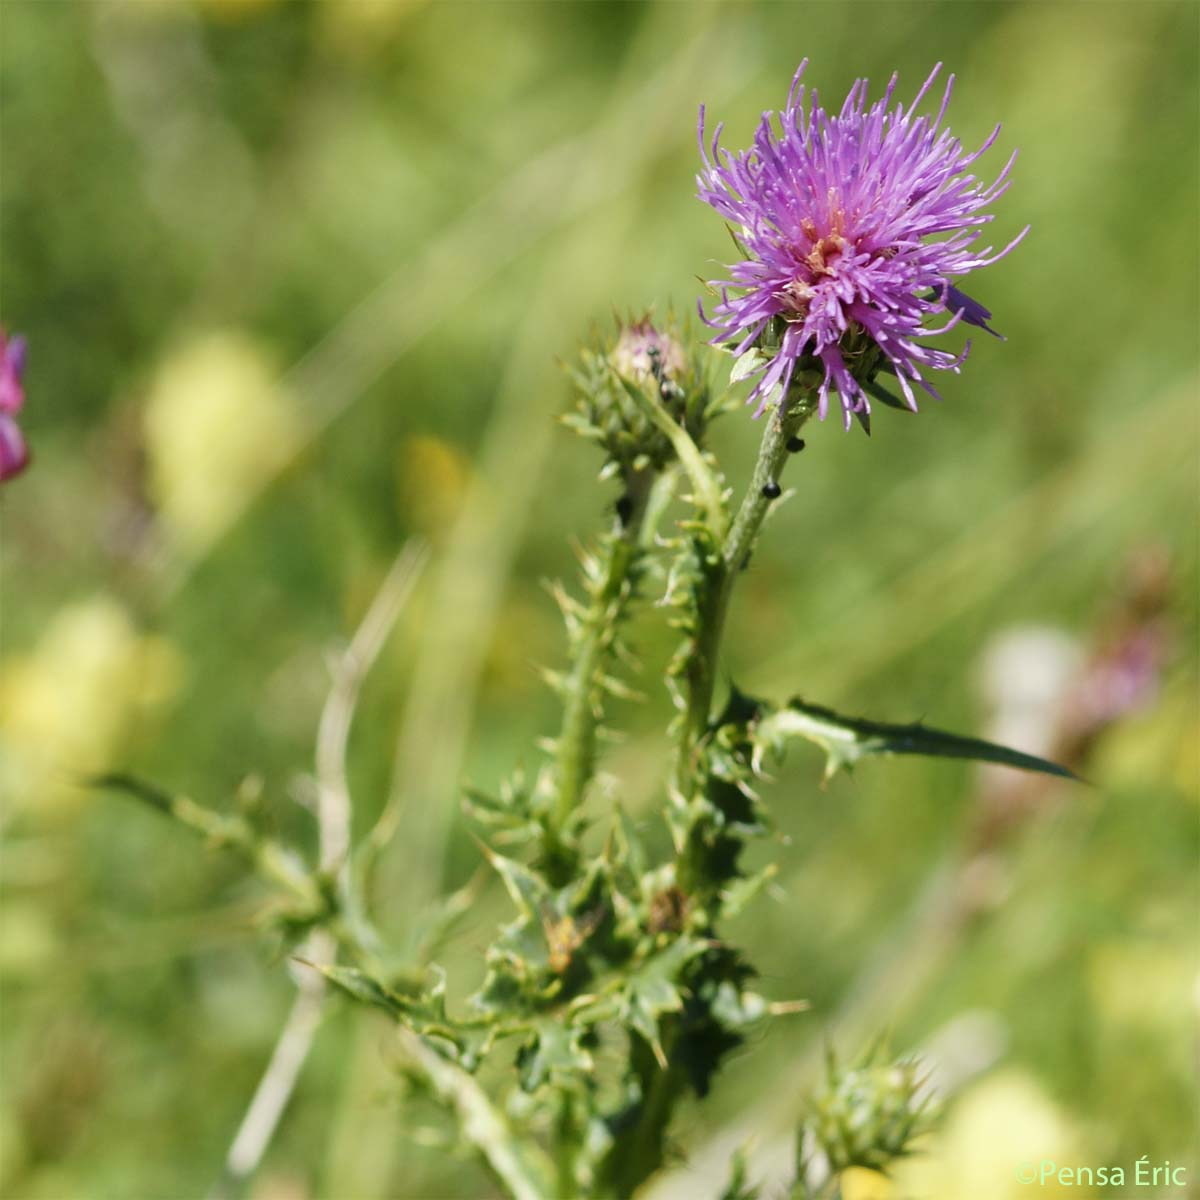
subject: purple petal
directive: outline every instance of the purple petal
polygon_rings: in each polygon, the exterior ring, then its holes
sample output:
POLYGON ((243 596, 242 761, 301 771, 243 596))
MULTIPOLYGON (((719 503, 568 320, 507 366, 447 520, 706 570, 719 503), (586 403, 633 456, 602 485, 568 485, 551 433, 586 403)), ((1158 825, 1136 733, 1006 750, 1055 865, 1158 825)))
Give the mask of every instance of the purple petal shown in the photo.
POLYGON ((8 414, 0 413, 0 482, 10 479, 20 473, 29 462, 29 452, 21 432, 15 421, 8 414))
POLYGON ((17 335, 8 340, 5 353, 6 365, 19 377, 23 376, 27 347, 27 339, 22 335, 17 335))
POLYGON ((24 337, 19 336, 7 338, 0 329, 0 413, 16 414, 24 405, 24 394, 21 382, 21 375, 24 367, 26 351, 26 343, 24 337))

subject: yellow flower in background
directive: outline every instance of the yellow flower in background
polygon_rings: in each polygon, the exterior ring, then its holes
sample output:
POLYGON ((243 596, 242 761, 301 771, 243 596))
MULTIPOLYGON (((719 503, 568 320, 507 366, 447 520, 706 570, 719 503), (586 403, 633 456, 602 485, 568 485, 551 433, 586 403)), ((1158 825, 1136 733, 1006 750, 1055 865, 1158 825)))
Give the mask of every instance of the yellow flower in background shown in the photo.
POLYGON ((153 497, 162 516, 172 526, 185 548, 194 552, 211 542, 228 526, 289 457, 298 441, 299 423, 293 407, 281 389, 275 365, 257 342, 237 331, 207 334, 179 348, 159 369, 145 410, 144 427, 153 497))
POLYGON ((1085 1185, 1060 1184, 1051 1179, 1032 1187, 1020 1177, 1022 1169, 1037 1169, 1045 1160, 1069 1167, 1091 1162, 1070 1122, 1031 1075, 1015 1068, 987 1076, 962 1095, 951 1107, 942 1129, 921 1154, 896 1165, 894 1196, 922 1200, 1026 1200, 1035 1191, 1039 1200, 1066 1197, 1083 1200, 1092 1193, 1085 1185))
POLYGON ((1096 752, 1095 776, 1114 787, 1137 786, 1147 781, 1160 781, 1164 785, 1176 788, 1183 799, 1194 804, 1200 797, 1194 782, 1200 774, 1200 725, 1196 722, 1195 683, 1180 672, 1166 679, 1162 694, 1150 708, 1131 714, 1108 729, 1096 752))
POLYGON ((877 1171, 855 1167, 843 1172, 840 1182, 841 1194, 844 1200, 894 1200, 896 1193, 894 1185, 890 1179, 877 1171))
POLYGON ((394 33, 414 14, 423 8, 428 0, 323 0, 317 10, 324 38, 340 50, 354 53, 373 50, 394 33))
POLYGON ((414 435, 404 439, 399 448, 396 463, 398 498, 401 511, 412 528, 436 541, 446 532, 456 517, 469 480, 470 470, 468 462, 460 449, 451 443, 433 436, 414 435))
POLYGON ((16 803, 67 803, 79 795, 78 776, 113 766, 110 758, 139 717, 168 701, 179 690, 184 662, 174 646, 161 637, 140 635, 122 606, 110 596, 98 595, 59 610, 32 651, 6 659, 0 679, 0 792, 16 803))
POLYGON ((1193 1017, 1193 948, 1188 942, 1123 940, 1106 942, 1094 947, 1089 956, 1087 977, 1096 1012, 1102 1023, 1118 1038, 1142 1032, 1178 1038, 1180 1044, 1186 1042, 1193 1017))
POLYGON ((62 949, 61 939, 57 931, 52 917, 44 904, 26 900, 7 900, 5 906, 4 920, 0 922, 0 974, 8 981, 36 978, 39 973, 49 967, 62 949))

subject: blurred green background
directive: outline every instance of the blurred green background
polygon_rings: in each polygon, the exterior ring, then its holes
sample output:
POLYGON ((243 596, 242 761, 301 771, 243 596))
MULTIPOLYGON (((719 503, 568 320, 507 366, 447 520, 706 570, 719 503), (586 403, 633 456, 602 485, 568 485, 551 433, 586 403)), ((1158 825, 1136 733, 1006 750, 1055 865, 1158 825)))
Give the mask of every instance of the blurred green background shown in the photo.
MULTIPOLYGON (((938 59, 960 77, 949 122, 968 145, 1005 122, 985 175, 1020 146, 1014 186, 998 205, 997 242, 1032 224, 1024 246, 970 283, 1009 340, 979 339, 965 370, 915 417, 881 411, 872 438, 817 427, 731 614, 727 669, 748 690, 995 735, 997 698, 1048 676, 1018 735, 1037 741, 1068 719, 1070 683, 1127 628, 1130 588, 1151 571, 1164 603, 1148 625, 1162 655, 1158 687, 1080 752, 1093 788, 1015 790, 962 764, 876 761, 820 790, 818 756, 798 752, 770 793, 783 838, 754 852, 780 861, 779 889, 739 926, 769 997, 814 1004, 738 1054, 679 1134, 697 1169, 663 1194, 716 1196, 720 1169, 703 1157, 757 1133, 763 1172, 775 1170, 824 1037, 846 1047, 885 1025, 896 1049, 937 1046, 956 1093, 942 1137, 897 1188, 858 1178, 856 1196, 1019 1197, 1018 1163, 1196 1163, 1197 676, 1196 671, 1198 9, 1195 4, 617 4, 231 0, 64 3, 6 0, 0 11, 0 319, 30 339, 25 426, 35 463, 3 492, 2 868, 0 1190, 6 1198, 147 1200, 202 1195, 212 1185, 295 989, 258 923, 265 895, 237 865, 146 810, 74 787, 78 771, 125 765, 222 808, 256 775, 270 824, 311 848, 314 822, 303 806, 330 651, 354 628, 398 548, 417 533, 435 549, 418 596, 365 688, 350 747, 357 822, 365 830, 396 780, 405 820, 384 871, 380 920, 402 938, 436 889, 465 881, 479 862, 456 802, 462 780, 493 788, 555 724, 554 703, 532 666, 559 661, 562 629, 540 580, 574 573, 569 537, 598 527, 615 496, 592 482, 593 453, 553 423, 568 400, 559 360, 620 309, 692 310, 697 284, 729 250, 720 221, 694 198, 696 108, 703 100, 742 146, 762 109, 779 107, 799 57, 828 103, 861 74, 911 95, 938 59)), ((402 1104, 381 1024, 334 1004, 252 1193, 261 1199, 492 1196, 483 1171, 437 1147, 437 1114, 402 1104)), ((659 681, 672 645, 651 609, 636 624, 648 703, 621 710, 634 733, 605 760, 655 840, 668 701, 659 681)), ((509 908, 490 888, 446 959, 455 999, 476 983, 490 930, 509 908)), ((733 480, 746 478, 759 430, 740 412, 713 439, 733 480)))

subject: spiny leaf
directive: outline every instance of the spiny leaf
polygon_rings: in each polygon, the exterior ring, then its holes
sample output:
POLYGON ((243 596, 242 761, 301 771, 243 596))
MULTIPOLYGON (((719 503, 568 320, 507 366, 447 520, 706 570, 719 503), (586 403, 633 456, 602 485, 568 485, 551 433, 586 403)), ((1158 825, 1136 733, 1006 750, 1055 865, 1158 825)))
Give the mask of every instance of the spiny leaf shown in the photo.
POLYGON ((666 1060, 660 1041, 658 1018, 667 1013, 679 1011, 684 1005, 679 980, 685 965, 707 949, 707 942, 695 938, 679 937, 668 948, 649 959, 627 979, 618 1005, 622 1022, 639 1033, 652 1048, 660 1064, 665 1070, 666 1060))
POLYGON ((794 700, 789 706, 762 719, 755 729, 755 768, 759 770, 765 750, 779 751, 788 737, 803 737, 821 746, 827 754, 825 779, 832 777, 839 769, 852 767, 862 758, 875 754, 900 754, 958 758, 999 764, 1074 780, 1079 778, 1067 768, 1044 759, 980 739, 948 733, 920 724, 892 724, 842 716, 831 709, 794 700))
POLYGON ((465 1021, 454 1020, 447 1014, 445 1000, 445 978, 439 967, 431 966, 428 973, 432 981, 427 984, 414 981, 404 990, 387 986, 360 969, 336 964, 316 964, 300 958, 299 961, 319 972, 327 982, 360 1003, 383 1010, 396 1021, 424 1037, 437 1039, 447 1049, 452 1048, 460 1063, 471 1070, 496 1037, 506 1031, 489 1017, 465 1021))
POLYGON ((524 916, 530 919, 537 914, 549 895, 548 885, 540 876, 516 861, 497 854, 483 843, 478 842, 488 861, 500 876, 513 901, 524 916))
POLYGON ((582 1043, 588 1033, 588 1029, 568 1025, 556 1017, 539 1018, 534 1024, 534 1037, 518 1051, 517 1061, 520 1083, 523 1090, 531 1092, 546 1082, 568 1083, 594 1073, 594 1059, 582 1043))
POLYGON ((614 852, 610 858, 626 867, 635 879, 640 880, 646 869, 646 856, 642 841, 634 823, 623 804, 618 800, 614 806, 614 836, 611 844, 614 852))
POLYGON ((523 959, 515 955, 492 951, 489 955, 488 969, 481 987, 470 999, 470 1004, 479 1011, 493 1016, 510 1015, 524 1011, 528 1006, 527 994, 530 987, 530 973, 523 959))
POLYGON ((777 864, 772 863, 752 876, 736 879, 729 883, 720 893, 721 916, 725 919, 731 919, 739 915, 760 893, 778 872, 777 864))
POLYGON ((357 1001, 383 1010, 393 1017, 399 1019, 405 1010, 399 999, 368 974, 358 969, 334 964, 316 964, 303 959, 297 960, 315 969, 330 983, 357 1001))

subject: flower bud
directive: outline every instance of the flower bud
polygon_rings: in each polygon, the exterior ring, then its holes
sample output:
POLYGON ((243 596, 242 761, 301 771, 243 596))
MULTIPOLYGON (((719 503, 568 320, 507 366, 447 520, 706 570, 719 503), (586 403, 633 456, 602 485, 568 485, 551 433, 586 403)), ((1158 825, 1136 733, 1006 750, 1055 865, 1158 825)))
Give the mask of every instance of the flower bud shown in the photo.
POLYGON ((628 389, 640 389, 657 402, 697 440, 701 437, 709 398, 707 379, 690 358, 678 330, 670 321, 661 329, 647 316, 621 323, 615 341, 583 352, 581 366, 571 372, 578 391, 577 411, 564 418, 581 435, 600 442, 607 454, 606 473, 619 473, 627 479, 648 469, 660 470, 675 456, 669 440, 648 418, 628 389))
POLYGON ((677 382, 687 371, 687 359, 683 347, 674 337, 655 328, 647 316, 623 328, 610 355, 610 362, 619 375, 632 383, 642 383, 651 378, 661 385, 664 381, 677 382))
POLYGON ((835 1174, 855 1166, 884 1171, 891 1163, 911 1151, 912 1144, 930 1125, 929 1105, 915 1061, 889 1063, 872 1052, 855 1068, 843 1069, 831 1057, 825 1082, 813 1097, 808 1127, 827 1158, 830 1171, 835 1174))

